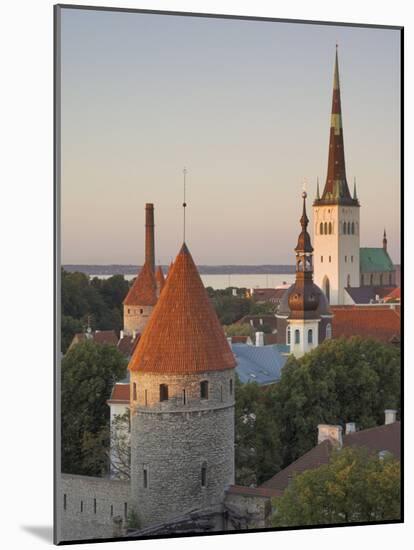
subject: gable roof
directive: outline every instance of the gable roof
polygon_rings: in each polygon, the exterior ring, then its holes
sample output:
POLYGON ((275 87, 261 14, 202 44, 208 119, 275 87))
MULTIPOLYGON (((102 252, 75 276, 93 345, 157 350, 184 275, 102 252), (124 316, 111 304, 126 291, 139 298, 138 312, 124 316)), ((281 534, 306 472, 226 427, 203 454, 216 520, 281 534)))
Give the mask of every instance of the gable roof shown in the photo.
POLYGON ((124 356, 129 357, 131 356, 135 348, 139 341, 141 335, 139 333, 135 335, 135 339, 133 336, 125 335, 118 342, 117 346, 119 350, 124 356))
POLYGON ((156 282, 154 273, 149 265, 146 262, 135 279, 123 302, 124 305, 133 306, 151 306, 155 305, 157 301, 156 288, 156 282))
POLYGON ((129 363, 129 370, 136 371, 171 373, 190 373, 235 368, 235 361, 224 333, 187 246, 183 244, 166 281, 165 286, 129 363))
POLYGON ((236 367, 236 371, 241 383, 256 382, 260 385, 275 383, 280 379, 282 368, 287 360, 286 356, 281 355, 277 347, 273 345, 259 346, 254 346, 246 344, 232 344, 232 349, 237 363, 236 367))
POLYGON ((345 290, 352 299, 355 304, 368 304, 372 303, 376 301, 378 296, 380 300, 384 298, 391 292, 394 290, 394 287, 386 287, 364 286, 359 287, 346 287, 345 290))
POLYGON ((88 340, 100 345, 112 345, 117 346, 118 342, 117 336, 114 330, 97 330, 90 333, 76 333, 73 338, 68 350, 72 348, 75 345, 82 342, 88 341, 88 340))
MULTIPOLYGON (((401 429, 400 422, 396 422, 391 424, 383 425, 353 433, 344 436, 343 441, 343 447, 355 446, 367 448, 370 452, 375 453, 382 451, 389 451, 398 459, 400 459, 400 443, 401 429)), ((290 479, 296 474, 300 474, 307 470, 315 469, 324 464, 328 464, 330 459, 330 455, 335 446, 328 438, 314 447, 291 464, 279 472, 270 479, 261 485, 261 487, 281 490, 285 490, 288 487, 290 479)))
POLYGON ((366 247, 364 248, 360 248, 360 269, 361 273, 382 272, 390 272, 394 271, 394 266, 387 252, 384 248, 370 248, 366 247))
POLYGON ((339 306, 331 306, 334 316, 332 322, 334 338, 345 337, 360 336, 363 338, 372 338, 384 343, 389 343, 394 338, 400 340, 401 330, 401 319, 398 311, 388 306, 347 306, 343 307, 339 306))

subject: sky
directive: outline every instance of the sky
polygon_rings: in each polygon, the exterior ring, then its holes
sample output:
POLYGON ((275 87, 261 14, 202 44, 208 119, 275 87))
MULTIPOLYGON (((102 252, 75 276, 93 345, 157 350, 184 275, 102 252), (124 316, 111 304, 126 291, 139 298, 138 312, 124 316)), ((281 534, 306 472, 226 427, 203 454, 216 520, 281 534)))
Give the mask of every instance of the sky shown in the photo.
POLYGON ((361 208, 361 246, 382 246, 382 233, 386 227, 389 253, 396 264, 400 259, 400 36, 397 30, 347 27, 264 21, 240 20, 86 10, 62 9, 61 48, 61 220, 62 262, 82 264, 142 264, 144 257, 144 203, 155 203, 156 263, 167 264, 176 256, 183 239, 183 167, 187 168, 186 240, 197 264, 293 264, 301 210, 301 191, 306 180, 309 218, 318 176, 322 187, 326 179, 335 43, 338 47, 346 168, 350 189, 355 177, 361 208))

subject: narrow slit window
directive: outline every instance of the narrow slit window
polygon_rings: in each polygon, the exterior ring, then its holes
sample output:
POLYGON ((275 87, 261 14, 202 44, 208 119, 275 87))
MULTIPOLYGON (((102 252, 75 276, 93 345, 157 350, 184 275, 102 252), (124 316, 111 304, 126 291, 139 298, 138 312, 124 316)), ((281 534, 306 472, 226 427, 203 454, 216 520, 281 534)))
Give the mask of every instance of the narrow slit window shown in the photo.
POLYGON ((160 401, 167 401, 168 399, 168 385, 164 384, 160 384, 160 401))
POLYGON ((128 505, 126 501, 124 504, 124 515, 125 521, 128 517, 128 505))
POLYGON ((145 406, 149 405, 148 404, 148 391, 149 390, 145 389, 145 406))
POLYGON ((94 498, 94 514, 98 513, 97 512, 97 507, 96 498, 94 498))
POLYGON ((230 379, 229 384, 230 395, 234 394, 233 393, 233 379, 230 379))
POLYGON ((137 387, 135 381, 133 384, 133 400, 136 401, 137 399, 137 387))
POLYGON ((80 505, 80 512, 83 513, 83 500, 81 500, 80 505))
POLYGON ((222 403, 223 400, 223 388, 224 387, 220 386, 220 397, 222 403))
POLYGON ((186 405, 186 391, 187 390, 183 389, 183 404, 186 405))
POLYGON ((63 499, 63 505, 65 512, 67 508, 67 496, 68 495, 64 494, 63 499))
POLYGON ((143 486, 144 488, 148 488, 148 471, 146 467, 144 467, 143 472, 143 486))
POLYGON ((200 395, 201 399, 208 399, 208 381, 202 381, 200 384, 200 395))
POLYGON ((110 512, 111 517, 113 517, 113 505, 111 505, 110 512))
POLYGON ((207 483, 207 465, 204 463, 201 468, 201 485, 202 487, 206 487, 207 483))

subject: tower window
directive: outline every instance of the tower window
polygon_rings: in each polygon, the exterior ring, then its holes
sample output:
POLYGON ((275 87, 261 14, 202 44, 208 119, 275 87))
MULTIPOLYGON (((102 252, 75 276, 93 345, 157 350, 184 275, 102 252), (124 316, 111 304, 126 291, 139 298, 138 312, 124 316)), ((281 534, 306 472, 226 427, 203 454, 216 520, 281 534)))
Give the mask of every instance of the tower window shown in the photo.
POLYGON ((208 381, 202 381, 200 384, 200 395, 201 399, 208 399, 208 381))
POLYGON ((314 330, 310 329, 308 331, 308 344, 313 344, 313 331, 314 330))
POLYGON ((331 263, 331 256, 329 256, 329 263, 331 263))
POLYGON ((80 505, 80 512, 83 513, 83 500, 81 500, 80 505))
POLYGON ((320 226, 320 234, 323 235, 324 233, 323 228, 323 224, 321 221, 320 226))
POLYGON ((68 495, 64 494, 63 499, 63 505, 65 511, 67 508, 67 496, 68 495))
POLYGON ((124 504, 124 518, 127 519, 128 517, 128 505, 126 501, 124 504))
POLYGON ((287 336, 286 340, 288 345, 292 344, 291 343, 291 329, 290 324, 287 328, 287 336))
POLYGON ((145 406, 149 405, 148 404, 148 391, 146 388, 144 393, 145 397, 145 406))
POLYGON ((327 234, 328 232, 328 225, 326 221, 324 224, 324 233, 327 234))
POLYGON ((96 498, 94 498, 94 514, 98 513, 97 512, 97 507, 96 498))
POLYGON ((127 313, 130 314, 130 308, 128 308, 127 313))
POLYGON ((220 399, 222 403, 223 401, 223 388, 224 387, 220 386, 220 399))
POLYGON ((111 518, 113 515, 113 505, 111 505, 110 512, 111 518))
POLYGON ((347 232, 347 226, 345 221, 343 224, 343 233, 346 234, 347 232))
POLYGON ((207 483, 207 467, 206 463, 203 463, 201 469, 201 487, 206 487, 207 483))
POLYGON ((351 256, 351 263, 353 263, 353 256, 351 256))
POLYGON ((321 263, 323 263, 323 256, 321 256, 321 263))
POLYGON ((137 399, 137 387, 135 381, 133 384, 133 400, 136 401, 137 399))
POLYGON ((300 344, 300 332, 297 328, 295 331, 295 344, 300 344))
POLYGON ((345 256, 345 262, 347 262, 347 256, 345 256))
POLYGON ((140 309, 140 314, 143 314, 144 310, 142 309, 140 309))
POLYGON ((160 401, 167 401, 168 399, 168 385, 164 384, 160 384, 160 401))
POLYGON ((186 405, 186 391, 187 390, 183 389, 183 404, 186 405))
POLYGON ((351 233, 354 234, 355 232, 355 226, 354 222, 352 222, 351 227, 351 233))
POLYGON ((351 232, 351 226, 350 222, 348 222, 347 227, 347 233, 350 234, 351 232))
POLYGON ((143 488, 148 488, 148 470, 146 466, 144 466, 143 471, 143 488))
POLYGON ((332 234, 332 224, 333 223, 329 222, 329 234, 332 234))
POLYGON ((230 395, 234 394, 233 393, 233 379, 230 379, 229 383, 229 387, 230 395))
POLYGON ((332 326, 329 322, 326 327, 326 336, 325 336, 327 340, 332 338, 332 326))

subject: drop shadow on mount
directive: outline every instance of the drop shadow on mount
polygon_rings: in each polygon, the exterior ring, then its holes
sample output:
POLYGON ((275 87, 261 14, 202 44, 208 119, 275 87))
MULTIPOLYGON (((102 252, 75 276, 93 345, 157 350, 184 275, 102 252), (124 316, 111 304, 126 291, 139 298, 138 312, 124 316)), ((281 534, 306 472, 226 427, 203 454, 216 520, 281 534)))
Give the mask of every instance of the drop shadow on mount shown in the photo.
POLYGON ((21 529, 35 536, 40 539, 53 544, 53 527, 51 526, 24 525, 23 525, 21 525, 21 529))

